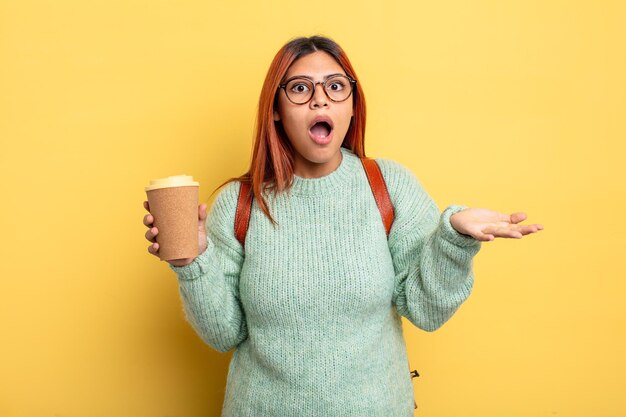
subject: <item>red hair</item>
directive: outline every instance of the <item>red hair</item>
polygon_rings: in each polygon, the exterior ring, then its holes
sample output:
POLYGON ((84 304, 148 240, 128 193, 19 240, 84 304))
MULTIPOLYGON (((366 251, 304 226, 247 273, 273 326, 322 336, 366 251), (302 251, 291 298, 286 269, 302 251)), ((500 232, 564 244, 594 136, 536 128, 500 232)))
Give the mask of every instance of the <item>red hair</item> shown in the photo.
POLYGON ((341 146, 350 150, 359 157, 365 157, 364 142, 366 115, 365 98, 356 74, 346 54, 340 46, 330 38, 319 36, 295 38, 282 47, 275 56, 269 68, 260 94, 256 124, 253 156, 249 170, 241 176, 228 179, 213 192, 234 180, 252 184, 251 189, 261 209, 273 224, 277 224, 270 213, 265 199, 262 194, 264 190, 272 190, 275 194, 289 189, 293 182, 294 166, 294 150, 280 123, 274 121, 273 116, 280 84, 288 69, 297 58, 319 51, 323 51, 331 55, 351 78, 357 81, 353 93, 353 116, 348 130, 341 146))

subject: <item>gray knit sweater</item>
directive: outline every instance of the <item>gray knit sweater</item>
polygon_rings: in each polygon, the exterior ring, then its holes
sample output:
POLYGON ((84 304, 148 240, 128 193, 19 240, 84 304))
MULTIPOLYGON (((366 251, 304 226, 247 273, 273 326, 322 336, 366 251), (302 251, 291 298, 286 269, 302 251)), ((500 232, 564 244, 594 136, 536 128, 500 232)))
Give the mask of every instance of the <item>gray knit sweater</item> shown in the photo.
POLYGON ((177 273, 186 318, 202 339, 221 353, 235 348, 229 367, 222 417, 409 417, 413 415, 413 393, 400 315, 421 329, 432 331, 443 325, 469 296, 473 283, 472 260, 480 248, 480 241, 454 231, 448 219, 466 206, 450 205, 442 214, 411 171, 393 160, 378 159, 395 211, 395 220, 388 239, 364 170, 357 156, 347 149, 341 147, 342 159, 339 168, 324 177, 311 179, 295 176, 292 190, 268 200, 271 213, 279 224, 275 228, 254 201, 244 250, 234 236, 234 220, 240 183, 232 181, 218 193, 207 218, 208 248, 188 266, 170 268, 177 273))

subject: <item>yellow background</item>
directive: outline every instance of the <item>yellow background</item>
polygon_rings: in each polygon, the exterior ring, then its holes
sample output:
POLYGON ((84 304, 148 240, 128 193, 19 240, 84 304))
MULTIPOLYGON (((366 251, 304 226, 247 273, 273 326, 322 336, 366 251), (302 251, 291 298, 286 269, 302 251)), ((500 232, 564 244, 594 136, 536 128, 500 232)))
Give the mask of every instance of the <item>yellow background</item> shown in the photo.
POLYGON ((530 221, 544 224, 545 231, 519 239, 500 239, 485 244, 475 259, 476 284, 470 298, 447 324, 432 334, 404 322, 411 365, 423 375, 415 381, 419 417, 626 416, 625 216, 626 6, 621 1, 471 1, 268 2, 134 1, 0 1, 0 338, 0 417, 58 416, 219 416, 230 353, 221 354, 204 345, 184 320, 175 274, 147 252, 142 204, 149 179, 178 174, 193 175, 200 183, 203 202, 225 178, 242 173, 249 164, 257 98, 269 63, 280 46, 294 36, 322 33, 337 40, 346 50, 362 82, 368 103, 367 156, 392 158, 410 167, 442 209, 453 203, 507 212, 526 211, 530 221))

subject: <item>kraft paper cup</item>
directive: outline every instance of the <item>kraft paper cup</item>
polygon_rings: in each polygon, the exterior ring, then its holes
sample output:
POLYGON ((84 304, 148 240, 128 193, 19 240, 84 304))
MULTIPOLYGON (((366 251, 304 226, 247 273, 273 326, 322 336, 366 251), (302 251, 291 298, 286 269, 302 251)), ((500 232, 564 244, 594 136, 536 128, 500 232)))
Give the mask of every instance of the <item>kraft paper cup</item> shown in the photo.
POLYGON ((150 212, 155 220, 153 224, 158 230, 156 240, 159 245, 158 254, 162 261, 197 257, 199 253, 198 236, 198 197, 199 183, 193 180, 192 176, 178 175, 149 181, 150 185, 145 188, 148 200, 150 212))

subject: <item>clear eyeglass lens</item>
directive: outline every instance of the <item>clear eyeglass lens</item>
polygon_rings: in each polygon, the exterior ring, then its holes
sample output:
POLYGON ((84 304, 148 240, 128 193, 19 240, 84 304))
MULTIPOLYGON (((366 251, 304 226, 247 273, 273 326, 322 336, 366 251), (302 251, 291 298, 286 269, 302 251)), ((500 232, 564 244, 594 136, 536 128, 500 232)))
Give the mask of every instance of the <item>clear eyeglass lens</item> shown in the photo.
MULTIPOLYGON (((290 100, 296 103, 305 103, 310 100, 314 92, 314 86, 313 82, 307 79, 294 79, 286 83, 285 90, 290 100)), ((348 98, 352 90, 352 86, 349 78, 345 76, 335 76, 326 80, 324 84, 323 83, 326 92, 333 101, 342 101, 348 98)))
POLYGON ((310 80, 306 79, 293 79, 286 84, 285 90, 289 99, 296 103, 304 103, 309 100, 312 94, 313 88, 313 84, 310 80))

